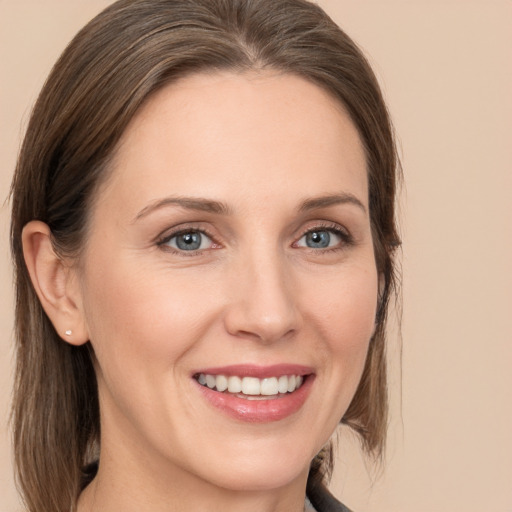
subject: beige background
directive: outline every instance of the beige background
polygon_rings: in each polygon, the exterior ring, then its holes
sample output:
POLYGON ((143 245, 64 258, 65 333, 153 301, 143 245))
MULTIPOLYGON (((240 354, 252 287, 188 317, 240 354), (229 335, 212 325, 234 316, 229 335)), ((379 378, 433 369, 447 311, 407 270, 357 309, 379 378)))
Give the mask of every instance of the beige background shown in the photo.
MULTIPOLYGON (((379 478, 369 472, 349 437, 343 437, 333 487, 346 503, 359 512, 512 512, 512 123, 512 1, 508 0, 374 0, 320 0, 321 4, 369 54, 381 81, 401 140, 406 183, 402 199, 404 294, 402 377, 397 368, 399 344, 392 341, 390 353, 394 369, 390 384, 393 402, 387 465, 379 478)), ((0 84, 1 88, 0 163, 0 198, 6 198, 19 142, 31 106, 54 60, 77 30, 110 0, 0 0, 0 84)), ((7 421, 11 380, 12 291, 7 240, 8 226, 8 205, 0 209, 0 276, 2 284, 0 322, 0 512, 20 511, 12 479, 7 421)))

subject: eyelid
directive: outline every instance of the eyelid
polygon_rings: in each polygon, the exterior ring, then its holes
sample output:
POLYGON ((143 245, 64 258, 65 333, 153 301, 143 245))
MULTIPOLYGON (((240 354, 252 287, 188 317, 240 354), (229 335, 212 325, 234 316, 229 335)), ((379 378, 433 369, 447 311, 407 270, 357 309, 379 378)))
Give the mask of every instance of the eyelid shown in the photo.
MULTIPOLYGON (((333 232, 342 239, 342 246, 353 245, 354 243, 354 238, 348 229, 338 223, 327 221, 319 221, 321 222, 312 223, 307 227, 303 229, 300 236, 296 240, 293 245, 297 247, 298 242, 309 233, 316 231, 328 231, 333 232)), ((339 245, 322 249, 311 249, 315 251, 323 251, 340 249, 339 245)))
POLYGON ((217 241, 215 236, 202 224, 183 225, 183 224, 164 231, 156 237, 155 244, 163 250, 187 256, 196 255, 207 250, 214 249, 221 247, 221 244, 217 241), (187 233, 199 233, 207 237, 212 242, 212 246, 207 249, 202 249, 186 251, 181 250, 168 245, 167 245, 170 240, 178 236, 187 233))
MULTIPOLYGON (((209 250, 221 248, 222 244, 218 241, 216 235, 213 234, 209 228, 202 223, 192 223, 188 224, 181 224, 172 228, 168 228, 155 238, 155 244, 163 250, 186 256, 192 256, 197 255, 209 250), (200 233, 212 241, 212 246, 205 249, 201 249, 186 251, 167 245, 171 239, 180 235, 193 232, 200 233)), ((328 221, 312 221, 307 223, 306 227, 301 230, 300 234, 292 244, 292 247, 299 247, 317 252, 323 252, 341 250, 346 247, 354 244, 354 238, 348 229, 344 226, 336 222, 328 221), (316 231, 329 231, 334 233, 341 238, 341 242, 335 246, 324 248, 311 248, 297 245, 300 240, 309 233, 316 231)))

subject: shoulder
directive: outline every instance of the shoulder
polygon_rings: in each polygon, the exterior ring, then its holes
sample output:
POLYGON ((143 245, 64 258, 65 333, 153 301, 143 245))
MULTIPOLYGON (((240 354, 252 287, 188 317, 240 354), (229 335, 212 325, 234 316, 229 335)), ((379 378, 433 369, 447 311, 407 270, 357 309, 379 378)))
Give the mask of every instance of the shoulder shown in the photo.
POLYGON ((316 512, 352 512, 352 511, 335 498, 324 485, 317 485, 313 488, 309 488, 308 491, 307 496, 313 507, 316 512))

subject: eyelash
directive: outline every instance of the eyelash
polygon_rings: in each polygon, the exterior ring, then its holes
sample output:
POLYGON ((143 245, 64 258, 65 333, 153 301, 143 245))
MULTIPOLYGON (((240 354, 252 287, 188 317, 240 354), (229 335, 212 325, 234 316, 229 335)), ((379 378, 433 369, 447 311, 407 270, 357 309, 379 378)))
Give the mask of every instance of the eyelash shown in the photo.
MULTIPOLYGON (((220 247, 214 236, 204 226, 191 226, 178 229, 157 238, 156 245, 166 252, 188 257, 201 255, 206 249, 192 250, 188 251, 176 249, 167 245, 172 239, 184 234, 197 233, 204 235, 209 238, 216 247, 220 247)), ((299 240, 310 233, 321 231, 326 231, 334 234, 340 237, 341 243, 332 247, 322 248, 319 249, 315 248, 305 247, 303 248, 317 253, 328 253, 342 250, 350 246, 354 245, 354 240, 351 234, 345 229, 334 223, 328 223, 322 222, 303 231, 302 233, 292 245, 296 247, 299 240)))
POLYGON ((309 248, 305 248, 316 253, 322 253, 322 254, 340 251, 354 245, 354 240, 351 234, 346 229, 335 223, 322 222, 305 230, 297 240, 294 245, 305 236, 314 232, 325 231, 332 233, 340 237, 341 241, 340 244, 335 246, 321 249, 309 248))
POLYGON ((170 253, 188 257, 201 255, 204 249, 192 250, 188 251, 176 249, 167 245, 172 239, 181 235, 185 234, 198 233, 207 237, 211 240, 214 245, 220 246, 213 235, 207 229, 202 226, 192 226, 190 227, 183 227, 159 237, 156 243, 158 247, 165 251, 170 253))

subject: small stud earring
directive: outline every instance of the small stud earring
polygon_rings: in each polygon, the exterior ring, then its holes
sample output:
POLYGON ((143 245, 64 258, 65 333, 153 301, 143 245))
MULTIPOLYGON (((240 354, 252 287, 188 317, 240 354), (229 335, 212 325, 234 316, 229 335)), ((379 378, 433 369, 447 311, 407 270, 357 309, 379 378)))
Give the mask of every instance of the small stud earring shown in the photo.
POLYGON ((68 337, 69 336, 72 334, 72 331, 70 330, 66 330, 65 333, 68 337))

